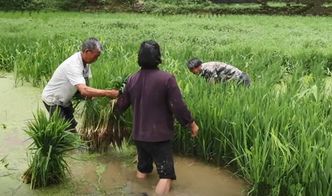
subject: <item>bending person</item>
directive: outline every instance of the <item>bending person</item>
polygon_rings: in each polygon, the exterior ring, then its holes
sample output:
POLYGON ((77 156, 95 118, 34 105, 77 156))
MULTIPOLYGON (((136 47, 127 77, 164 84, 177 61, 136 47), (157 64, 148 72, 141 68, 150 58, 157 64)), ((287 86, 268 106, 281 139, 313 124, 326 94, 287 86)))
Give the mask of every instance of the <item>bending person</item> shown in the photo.
POLYGON ((246 86, 249 86, 251 82, 249 77, 246 73, 231 65, 221 62, 216 61, 208 62, 203 63, 200 59, 197 58, 193 58, 188 61, 187 66, 190 71, 194 74, 199 75, 205 78, 207 81, 215 83, 218 82, 227 82, 225 81, 235 80, 238 84, 242 84, 246 86))

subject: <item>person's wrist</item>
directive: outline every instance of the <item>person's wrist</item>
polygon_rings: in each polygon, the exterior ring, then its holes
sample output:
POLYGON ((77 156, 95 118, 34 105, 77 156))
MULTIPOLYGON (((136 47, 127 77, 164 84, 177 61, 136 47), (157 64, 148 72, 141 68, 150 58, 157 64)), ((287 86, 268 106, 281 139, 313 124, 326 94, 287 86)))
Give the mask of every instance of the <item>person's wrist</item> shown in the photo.
POLYGON ((120 91, 118 90, 113 90, 113 94, 115 98, 119 96, 120 95, 120 91))

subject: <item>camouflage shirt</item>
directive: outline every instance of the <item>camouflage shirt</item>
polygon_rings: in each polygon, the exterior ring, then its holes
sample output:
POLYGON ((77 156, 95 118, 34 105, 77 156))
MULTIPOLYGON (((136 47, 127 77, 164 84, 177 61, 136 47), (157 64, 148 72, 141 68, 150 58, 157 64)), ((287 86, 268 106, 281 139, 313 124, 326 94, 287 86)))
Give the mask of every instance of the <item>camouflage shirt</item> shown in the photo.
POLYGON ((202 64, 202 71, 200 75, 204 77, 207 80, 211 82, 224 82, 230 80, 237 80, 237 81, 241 79, 242 71, 235 67, 231 65, 221 62, 207 62, 202 64))

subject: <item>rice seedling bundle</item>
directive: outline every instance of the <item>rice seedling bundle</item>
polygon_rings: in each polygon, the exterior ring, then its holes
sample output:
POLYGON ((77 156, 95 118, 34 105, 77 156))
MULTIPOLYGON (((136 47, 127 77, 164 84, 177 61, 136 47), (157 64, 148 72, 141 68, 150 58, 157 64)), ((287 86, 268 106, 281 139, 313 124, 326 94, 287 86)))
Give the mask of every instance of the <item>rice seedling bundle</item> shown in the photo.
MULTIPOLYGON (((121 147, 122 141, 130 136, 130 128, 126 126, 123 117, 114 114, 114 107, 116 103, 116 100, 100 99, 98 100, 88 100, 84 103, 83 116, 83 124, 80 130, 83 140, 87 141, 88 146, 90 151, 95 151, 104 152, 108 150, 111 144, 115 146, 121 147)), ((128 77, 126 74, 125 76, 116 78, 108 82, 111 89, 118 89, 122 91, 124 90, 125 84, 128 77)))
POLYGON ((63 182, 70 171, 69 166, 66 161, 65 158, 68 152, 77 148, 81 145, 79 137, 73 133, 66 131, 70 124, 61 117, 57 111, 49 118, 47 116, 43 111, 39 110, 34 116, 34 120, 28 123, 27 128, 25 131, 29 136, 33 143, 29 147, 29 167, 22 177, 23 181, 26 183, 31 183, 31 188, 33 189, 63 182))

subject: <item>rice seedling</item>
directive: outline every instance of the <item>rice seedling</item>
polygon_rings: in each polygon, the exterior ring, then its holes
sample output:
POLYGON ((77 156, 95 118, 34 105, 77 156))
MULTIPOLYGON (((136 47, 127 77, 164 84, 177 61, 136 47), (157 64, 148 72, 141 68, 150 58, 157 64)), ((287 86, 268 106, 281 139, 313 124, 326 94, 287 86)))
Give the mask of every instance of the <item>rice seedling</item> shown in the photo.
POLYGON ((9 171, 13 169, 9 168, 9 162, 7 161, 7 157, 8 155, 5 156, 0 159, 0 177, 2 177, 9 176, 13 174, 13 172, 9 171))
POLYGON ((7 129, 7 125, 3 123, 1 123, 0 126, 2 129, 7 129))
POLYGON ((78 136, 65 130, 69 127, 69 122, 65 121, 59 114, 59 112, 55 112, 49 119, 44 111, 38 110, 34 117, 33 121, 29 122, 25 131, 33 141, 28 150, 30 156, 29 167, 22 177, 23 181, 26 183, 31 183, 31 189, 34 189, 47 186, 51 184, 57 184, 64 181, 67 173, 70 173, 69 166, 66 161, 65 158, 68 152, 77 148, 82 144, 78 136))
MULTIPOLYGON (((110 102, 106 99, 101 99, 97 100, 88 100, 85 104, 83 110, 83 124, 81 128, 80 132, 82 136, 83 140, 87 141, 88 146, 90 150, 95 151, 104 152, 108 150, 111 144, 121 146, 123 140, 126 138, 128 139, 130 135, 130 128, 125 125, 125 121, 123 117, 116 116, 114 113, 114 107, 117 100, 111 100, 110 102)), ((126 76, 116 78, 110 81, 108 85, 112 88, 123 90, 127 79, 129 75, 124 75, 126 76)))
MULTIPOLYGON (((246 179, 251 184, 250 195, 330 195, 332 183, 331 170, 331 132, 332 128, 331 103, 331 64, 332 38, 329 33, 332 29, 331 18, 325 17, 241 16, 199 16, 195 15, 177 16, 166 16, 127 14, 97 14, 92 16, 81 13, 41 13, 35 16, 33 22, 25 22, 28 16, 22 14, 0 13, 1 32, 0 59, 0 68, 16 71, 17 81, 30 81, 41 87, 57 65, 70 54, 77 50, 80 41, 88 35, 94 35, 106 43, 105 52, 92 67, 93 77, 90 85, 99 88, 112 88, 111 79, 137 71, 136 59, 139 43, 146 39, 156 39, 162 47, 163 63, 159 68, 174 74, 183 93, 184 98, 201 128, 198 139, 192 140, 187 130, 177 126, 174 144, 174 149, 180 153, 189 154, 219 164, 228 164, 237 168, 237 174, 246 179), (195 56, 207 60, 220 60, 235 65, 248 73, 254 84, 249 88, 241 88, 231 85, 211 85, 189 73, 185 66, 186 60, 195 56), (72 21, 67 23, 59 22, 68 18, 72 21), (49 22, 41 22, 45 16, 49 22), (8 21, 12 16, 17 19, 8 21), (9 31, 16 28, 21 31, 9 31)), ((91 149, 106 149, 112 141, 120 141, 132 118, 129 111, 121 120, 115 118, 109 99, 101 98, 84 102, 81 132, 84 139, 90 142, 91 149), (100 138, 99 133, 110 133, 106 138, 100 138)))

